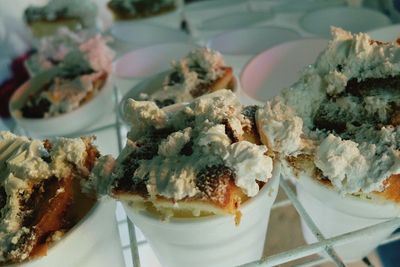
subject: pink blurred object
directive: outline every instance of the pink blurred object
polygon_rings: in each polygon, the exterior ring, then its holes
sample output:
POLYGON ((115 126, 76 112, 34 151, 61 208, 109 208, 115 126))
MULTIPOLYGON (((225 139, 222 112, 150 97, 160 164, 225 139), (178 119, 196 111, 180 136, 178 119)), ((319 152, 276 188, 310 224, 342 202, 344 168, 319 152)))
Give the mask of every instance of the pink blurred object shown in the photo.
POLYGON ((13 60, 10 67, 11 69, 11 77, 5 80, 0 86, 0 117, 8 118, 10 115, 8 108, 8 103, 14 91, 18 88, 25 82, 30 78, 24 66, 24 62, 30 57, 31 52, 27 52, 13 60))

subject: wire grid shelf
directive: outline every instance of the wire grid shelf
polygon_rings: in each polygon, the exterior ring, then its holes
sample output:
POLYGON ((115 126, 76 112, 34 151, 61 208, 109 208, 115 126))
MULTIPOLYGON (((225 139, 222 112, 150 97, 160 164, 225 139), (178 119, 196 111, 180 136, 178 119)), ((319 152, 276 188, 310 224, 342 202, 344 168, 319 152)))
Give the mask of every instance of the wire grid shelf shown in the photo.
MULTIPOLYGON (((339 245, 343 245, 366 236, 370 233, 382 229, 394 227, 400 227, 400 218, 396 218, 351 232, 329 238, 325 238, 306 211, 284 177, 280 178, 280 187, 289 199, 274 203, 272 209, 283 207, 291 205, 295 208, 300 217, 302 218, 318 241, 312 244, 302 246, 267 257, 264 257, 257 261, 250 262, 237 267, 252 267, 261 266, 266 267, 275 266, 286 263, 318 253, 324 252, 329 256, 325 258, 320 257, 298 265, 298 267, 310 267, 325 263, 332 262, 337 266, 346 266, 342 259, 338 256, 333 247, 339 245)), ((139 246, 148 242, 146 241, 137 242, 135 228, 132 222, 128 219, 128 224, 130 247, 133 265, 135 267, 140 267, 139 246)), ((115 127, 118 143, 118 149, 120 153, 123 147, 122 140, 121 120, 117 114, 114 124, 106 127, 115 127)), ((395 241, 400 240, 400 232, 391 236, 380 244, 384 245, 395 241)), ((118 107, 121 97, 118 89, 114 86, 114 95, 115 107, 118 107)), ((373 266, 367 257, 362 260, 368 266, 373 266)))

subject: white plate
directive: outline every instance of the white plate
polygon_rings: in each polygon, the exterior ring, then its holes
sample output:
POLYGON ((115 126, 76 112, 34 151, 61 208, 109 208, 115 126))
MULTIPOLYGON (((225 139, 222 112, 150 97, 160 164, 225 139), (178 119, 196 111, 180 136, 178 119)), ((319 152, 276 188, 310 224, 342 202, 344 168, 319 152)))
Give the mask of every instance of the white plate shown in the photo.
POLYGON ((140 48, 132 51, 119 58, 114 64, 114 68, 113 70, 116 76, 120 78, 136 78, 141 79, 164 71, 170 68, 171 61, 175 60, 179 60, 188 54, 192 50, 196 48, 195 45, 184 43, 169 43, 140 48))
POLYGON ((211 9, 222 8, 230 6, 245 4, 243 0, 210 0, 206 1, 201 1, 194 3, 188 4, 184 6, 185 11, 189 12, 196 11, 202 11, 211 9))
POLYGON ((346 0, 303 0, 299 1, 297 0, 287 0, 285 1, 280 1, 279 0, 280 4, 273 7, 273 10, 277 12, 305 12, 310 10, 328 8, 328 7, 344 5, 346 4, 346 0))
POLYGON ((328 41, 323 39, 304 39, 290 42, 276 46, 263 52, 255 57, 246 65, 241 74, 240 79, 241 89, 242 93, 255 100, 262 103, 279 94, 282 89, 290 86, 299 79, 302 70, 308 65, 314 63, 320 52, 324 50, 327 45, 328 41))
POLYGON ((200 1, 186 5, 184 7, 186 18, 188 20, 192 27, 196 27, 204 21, 211 18, 216 18, 216 17, 235 12, 243 12, 247 11, 247 2, 242 0, 211 0, 209 1, 200 1))
POLYGON ((384 41, 388 42, 393 41, 400 37, 400 24, 395 24, 397 25, 393 25, 386 27, 378 29, 368 32, 369 35, 375 40, 384 41))
POLYGON ((343 7, 333 7, 331 8, 321 9, 308 12, 300 19, 300 26, 305 30, 309 32, 320 36, 329 37, 330 35, 330 26, 336 26, 355 33, 368 31, 377 28, 386 26, 391 24, 390 19, 382 13, 374 10, 365 8, 343 7))
POLYGON ((208 41, 208 45, 210 48, 218 51, 225 55, 255 55, 275 45, 300 38, 300 35, 296 32, 292 30, 280 27, 270 26, 263 27, 257 27, 230 31, 218 35, 212 38, 208 41))
POLYGON ((140 23, 129 21, 123 22, 114 23, 110 30, 111 34, 118 40, 140 47, 164 43, 179 42, 188 42, 189 38, 187 34, 180 30, 162 26, 143 23, 140 23))
POLYGON ((270 11, 263 11, 261 12, 238 12, 226 14, 203 21, 199 27, 199 30, 204 31, 232 30, 233 29, 243 28, 263 22, 267 21, 273 18, 273 13, 270 11))

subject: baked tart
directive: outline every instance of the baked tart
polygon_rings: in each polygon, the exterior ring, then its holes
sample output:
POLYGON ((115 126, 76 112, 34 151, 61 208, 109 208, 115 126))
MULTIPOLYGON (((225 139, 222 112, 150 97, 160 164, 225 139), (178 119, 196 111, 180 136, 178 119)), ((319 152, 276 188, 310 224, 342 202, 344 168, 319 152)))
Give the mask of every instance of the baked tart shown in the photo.
POLYGON ((107 40, 100 35, 96 35, 73 48, 63 57, 62 61, 33 77, 29 82, 23 96, 15 102, 11 108, 18 111, 19 115, 25 118, 46 118, 53 117, 73 111, 86 103, 95 97, 103 88, 110 76, 114 56, 114 52, 108 47, 107 40))
POLYGON ((109 193, 115 198, 127 202, 135 208, 145 209, 164 218, 169 216, 180 217, 206 216, 216 214, 236 214, 236 223, 240 221, 240 206, 249 199, 255 196, 272 176, 274 154, 260 143, 255 117, 258 106, 242 106, 234 94, 228 90, 220 90, 206 96, 200 97, 188 104, 161 110, 154 102, 127 100, 125 108, 125 114, 132 127, 128 135, 128 142, 117 160, 116 167, 112 175, 112 185, 109 193))
POLYGON ((177 5, 175 0, 154 0, 150 1, 146 0, 112 0, 107 3, 107 6, 112 13, 115 20, 128 20, 141 19, 159 15, 170 12, 176 10, 177 5))
POLYGON ((351 195, 372 200, 400 202, 400 89, 400 61, 398 56, 400 49, 399 42, 381 42, 373 40, 366 33, 352 34, 338 28, 332 28, 333 38, 314 64, 307 67, 299 81, 290 88, 284 91, 282 98, 266 104, 258 119, 262 134, 272 150, 280 151, 282 158, 285 158, 288 174, 296 177, 307 176, 345 195, 351 195))
POLYGON ((158 106, 162 107, 177 103, 188 102, 197 97, 222 89, 234 90, 236 85, 236 81, 234 77, 232 67, 226 65, 220 53, 207 48, 199 48, 192 51, 185 57, 178 61, 171 62, 172 68, 164 80, 162 88, 151 94, 141 94, 140 100, 155 101, 158 106))
POLYGON ((90 174, 99 157, 99 152, 93 144, 93 138, 86 137, 73 139, 62 138, 40 141, 17 136, 9 132, 0 132, 0 261, 0 265, 25 262, 38 257, 46 255, 48 249, 83 218, 95 205, 97 197, 95 189, 91 184, 90 174))
POLYGON ((40 38, 46 36, 53 35, 60 27, 65 27, 72 31, 82 30, 84 28, 94 28, 96 24, 97 9, 94 3, 87 1, 71 0, 69 1, 49 1, 45 6, 29 6, 24 12, 24 20, 30 28, 34 36, 40 38))

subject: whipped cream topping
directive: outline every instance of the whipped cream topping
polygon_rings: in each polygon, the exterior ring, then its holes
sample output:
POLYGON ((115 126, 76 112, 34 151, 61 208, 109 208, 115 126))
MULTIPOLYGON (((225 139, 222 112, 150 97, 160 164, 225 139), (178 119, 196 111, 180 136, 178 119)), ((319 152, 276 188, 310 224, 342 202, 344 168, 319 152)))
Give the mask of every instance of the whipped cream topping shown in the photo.
POLYGON ((42 20, 53 21, 63 18, 78 18, 85 28, 96 27, 96 22, 97 8, 95 4, 88 0, 50 0, 46 5, 42 6, 29 6, 25 11, 25 17, 26 21, 30 23, 36 21, 42 20))
MULTIPOLYGON (((225 127, 227 118, 236 123, 230 125, 236 133, 243 133, 243 127, 248 126, 248 119, 242 114, 243 108, 233 93, 227 90, 221 90, 197 99, 186 106, 182 106, 173 112, 166 113, 151 102, 138 103, 137 101, 130 101, 132 110, 131 116, 132 127, 127 144, 118 159, 120 163, 136 153, 144 153, 149 150, 154 151, 154 156, 138 161, 138 167, 131 178, 138 183, 144 182, 150 197, 162 196, 178 200, 188 197, 193 197, 200 193, 196 185, 198 174, 208 168, 216 168, 221 165, 228 167, 235 172, 235 184, 239 187, 249 196, 254 196, 260 191, 256 181, 266 182, 272 175, 272 159, 266 155, 267 147, 244 141, 233 141, 227 134, 225 127), (148 141, 157 144, 157 135, 164 135, 155 149, 142 150, 148 141), (134 106, 139 104, 140 108, 134 106), (133 132, 141 134, 130 134, 133 132)), ((121 163, 116 172, 116 177, 122 173, 124 167, 121 163)))
POLYGON ((178 61, 173 61, 171 73, 164 81, 163 88, 149 96, 145 96, 150 100, 157 101, 161 103, 164 101, 169 100, 174 103, 187 102, 192 100, 201 86, 209 86, 224 75, 224 68, 226 65, 221 54, 208 48, 199 48, 192 51, 184 58, 178 61))
POLYGON ((93 37, 80 44, 79 49, 85 56, 85 58, 89 63, 92 69, 96 72, 102 71, 107 73, 111 73, 112 69, 112 62, 115 56, 114 51, 106 44, 111 40, 99 34, 98 34, 93 37))
POLYGON ((152 126, 158 129, 166 127, 167 121, 167 114, 161 109, 152 101, 136 101, 132 99, 128 99, 124 106, 124 111, 125 117, 132 127, 128 134, 128 138, 133 139, 137 138, 144 133, 147 127, 152 126))
POLYGON ((85 144, 82 139, 67 139, 63 138, 57 139, 53 142, 53 148, 50 153, 46 149, 41 141, 37 140, 33 140, 23 137, 17 136, 9 132, 0 131, 0 189, 4 189, 5 195, 5 205, 0 210, 0 262, 5 260, 5 252, 10 250, 18 241, 20 237, 29 231, 22 226, 23 215, 28 211, 23 210, 22 202, 28 199, 33 192, 33 186, 43 180, 53 176, 60 178, 69 173, 73 166, 82 170, 86 168, 83 166, 86 153, 85 144), (51 158, 51 164, 45 159, 51 158))
MULTIPOLYGON (((298 146, 297 152, 292 143, 280 147, 283 151, 297 153, 314 154, 314 164, 322 171, 323 176, 330 180, 337 189, 343 193, 350 193, 380 191, 384 190, 384 181, 392 175, 400 173, 400 135, 399 122, 400 92, 396 89, 400 73, 400 46, 395 42, 383 43, 374 41, 365 33, 353 34, 337 28, 332 28, 333 37, 325 51, 321 53, 316 62, 305 69, 299 81, 283 92, 283 101, 294 110, 296 117, 290 111, 286 111, 287 117, 280 118, 283 124, 291 120, 298 120, 296 116, 300 117, 303 121, 302 131, 291 129, 291 137, 298 146)), ((285 139, 288 134, 275 132, 268 128, 264 129, 273 144, 285 139)), ((276 115, 274 110, 269 108, 273 104, 267 104, 263 118, 267 120, 276 115)))
POLYGON ((237 143, 231 144, 228 148, 224 157, 224 160, 229 167, 233 168, 236 172, 236 177, 235 181, 236 185, 243 189, 246 194, 251 197, 255 196, 258 193, 259 189, 258 181, 266 182, 272 176, 273 162, 270 157, 265 156, 265 154, 268 150, 266 146, 258 146, 246 141, 242 141, 237 143))
POLYGON ((296 116, 292 109, 280 101, 276 100, 272 102, 267 102, 263 108, 258 110, 256 114, 256 119, 259 129, 262 134, 261 137, 262 141, 275 151, 285 155, 290 155, 297 152, 301 147, 302 144, 300 136, 302 132, 303 121, 300 117, 296 116))
POLYGON ((107 155, 99 157, 90 174, 88 180, 84 182, 82 180, 81 185, 83 190, 88 193, 92 193, 94 192, 98 194, 98 196, 103 196, 107 194, 109 190, 111 183, 111 175, 115 165, 115 159, 110 155, 107 155))
POLYGON ((113 59, 115 54, 107 45, 108 39, 98 34, 86 40, 79 39, 72 45, 68 47, 69 51, 63 55, 62 60, 52 67, 52 69, 46 70, 52 75, 54 68, 57 72, 54 78, 50 78, 51 82, 48 88, 42 90, 25 104, 29 108, 34 108, 38 105, 41 110, 45 109, 43 117, 51 117, 70 112, 76 109, 89 100, 88 96, 96 96, 102 88, 97 85, 105 81, 111 72, 113 59), (49 108, 43 108, 40 103, 45 103, 49 108))
POLYGON ((70 31, 67 27, 62 27, 57 30, 56 34, 39 39, 39 43, 37 46, 37 52, 28 59, 28 64, 29 68, 38 68, 37 72, 39 71, 50 68, 56 65, 64 59, 65 55, 77 47, 86 39, 83 32, 78 33, 70 31))
POLYGON ((76 53, 80 52, 79 56, 74 57, 73 59, 79 62, 68 62, 74 65, 82 64, 82 61, 86 61, 95 72, 103 71, 107 73, 111 73, 111 67, 113 59, 115 55, 113 51, 108 45, 111 39, 99 34, 93 35, 86 31, 74 32, 65 27, 60 27, 55 35, 41 38, 37 47, 37 52, 33 56, 29 58, 28 63, 29 68, 37 72, 51 68, 63 63, 65 57, 70 53, 76 53))

